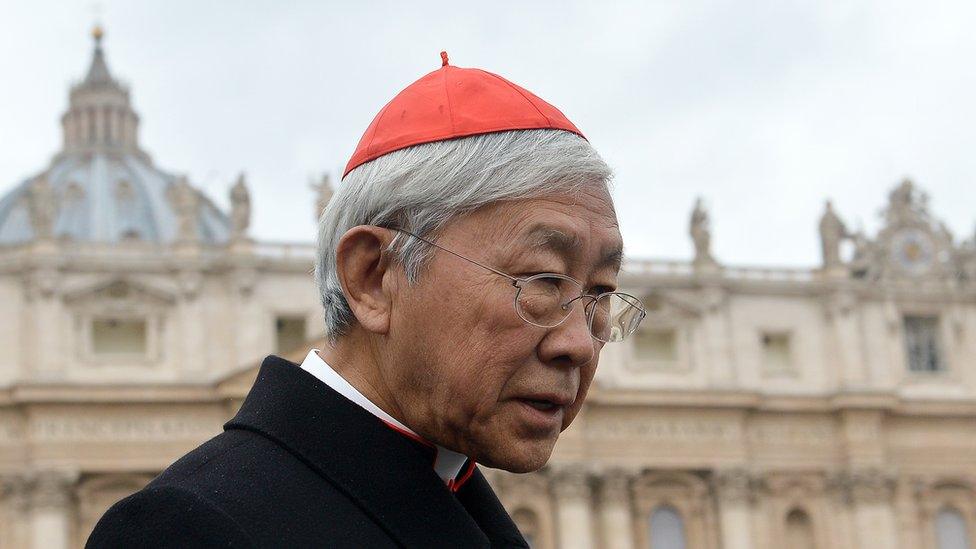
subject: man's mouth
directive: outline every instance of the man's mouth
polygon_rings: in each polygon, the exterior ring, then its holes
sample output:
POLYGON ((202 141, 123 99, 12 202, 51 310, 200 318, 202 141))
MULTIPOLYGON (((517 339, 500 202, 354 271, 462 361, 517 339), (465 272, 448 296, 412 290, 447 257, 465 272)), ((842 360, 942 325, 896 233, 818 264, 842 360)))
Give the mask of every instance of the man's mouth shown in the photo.
POLYGON ((554 402, 548 400, 528 399, 521 399, 525 402, 534 408, 541 411, 553 411, 560 406, 554 402))

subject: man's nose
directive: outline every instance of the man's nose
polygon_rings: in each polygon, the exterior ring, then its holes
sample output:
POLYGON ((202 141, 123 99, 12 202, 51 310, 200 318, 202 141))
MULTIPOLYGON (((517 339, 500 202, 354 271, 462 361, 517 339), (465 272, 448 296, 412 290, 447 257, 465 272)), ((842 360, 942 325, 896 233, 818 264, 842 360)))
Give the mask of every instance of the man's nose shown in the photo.
POLYGON ((551 328, 540 344, 539 348, 540 360, 546 363, 560 363, 566 366, 579 367, 589 362, 594 358, 596 351, 596 341, 592 338, 582 300, 578 300, 573 303, 569 316, 558 326, 551 328))

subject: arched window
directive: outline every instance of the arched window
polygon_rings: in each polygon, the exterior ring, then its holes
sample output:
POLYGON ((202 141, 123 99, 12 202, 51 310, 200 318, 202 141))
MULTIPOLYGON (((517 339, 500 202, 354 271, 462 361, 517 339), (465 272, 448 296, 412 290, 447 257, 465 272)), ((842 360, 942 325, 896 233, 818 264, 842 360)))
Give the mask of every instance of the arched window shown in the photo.
POLYGON ((935 529, 938 549, 972 549, 972 545, 968 535, 966 522, 962 515, 956 510, 950 507, 945 507, 937 513, 935 521, 935 529))
POLYGON ((799 509, 794 509, 787 514, 786 521, 786 546, 795 549, 815 549, 815 544, 812 523, 807 513, 799 509))
POLYGON ((649 521, 649 529, 650 549, 686 549, 686 540, 683 520, 679 513, 671 506, 660 506, 654 510, 649 521))
POLYGON ((536 513, 526 508, 519 508, 512 513, 511 517, 527 542, 530 548, 535 547, 539 539, 539 522, 536 513))

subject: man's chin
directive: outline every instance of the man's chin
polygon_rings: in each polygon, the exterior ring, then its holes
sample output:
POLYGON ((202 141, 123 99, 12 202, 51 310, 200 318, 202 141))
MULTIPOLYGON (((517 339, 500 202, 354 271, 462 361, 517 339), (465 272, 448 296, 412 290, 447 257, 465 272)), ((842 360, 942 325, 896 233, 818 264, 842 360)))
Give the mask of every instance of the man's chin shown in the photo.
POLYGON ((547 463, 552 453, 555 441, 551 442, 538 442, 531 444, 525 443, 511 446, 504 451, 497 451, 489 452, 480 459, 475 459, 478 463, 491 468, 501 469, 513 473, 527 473, 539 470, 547 463))

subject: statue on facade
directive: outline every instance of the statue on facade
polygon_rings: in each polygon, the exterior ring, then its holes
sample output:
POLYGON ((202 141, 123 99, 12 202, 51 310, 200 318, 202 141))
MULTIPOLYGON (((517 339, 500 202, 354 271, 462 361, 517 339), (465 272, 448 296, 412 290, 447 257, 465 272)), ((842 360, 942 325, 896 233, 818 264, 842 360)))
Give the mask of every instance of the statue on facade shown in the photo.
POLYGON ((866 235, 863 230, 859 230, 851 236, 854 247, 853 256, 850 263, 850 269, 853 276, 860 278, 867 276, 876 260, 877 246, 866 235))
POLYGON ((54 223, 57 210, 56 198, 46 176, 43 174, 30 183, 27 193, 28 210, 31 226, 36 240, 50 240, 53 236, 54 223))
POLYGON ((836 214, 833 209, 831 200, 825 201, 825 210, 819 222, 819 229, 822 247, 823 265, 824 269, 828 269, 841 266, 842 262, 840 255, 840 245, 842 240, 850 236, 844 223, 836 214))
POLYGON ((710 252, 710 222, 708 213, 704 207, 702 199, 700 197, 696 199, 694 210, 691 215, 689 227, 689 232, 694 244, 695 251, 694 264, 699 265, 708 265, 716 263, 710 252))
POLYGON ((231 236, 233 240, 238 240, 246 238, 246 232, 250 225, 251 205, 249 193, 246 182, 244 173, 241 173, 230 191, 231 213, 231 236))
POLYGON ((331 183, 331 179, 329 174, 326 172, 318 183, 313 182, 310 186, 316 191, 316 222, 320 219, 329 203, 334 193, 331 183))
POLYGON ((177 240, 183 242, 197 241, 197 212, 199 204, 199 196, 189 183, 185 176, 181 176, 170 189, 170 198, 177 216, 178 223, 177 232, 177 240))

